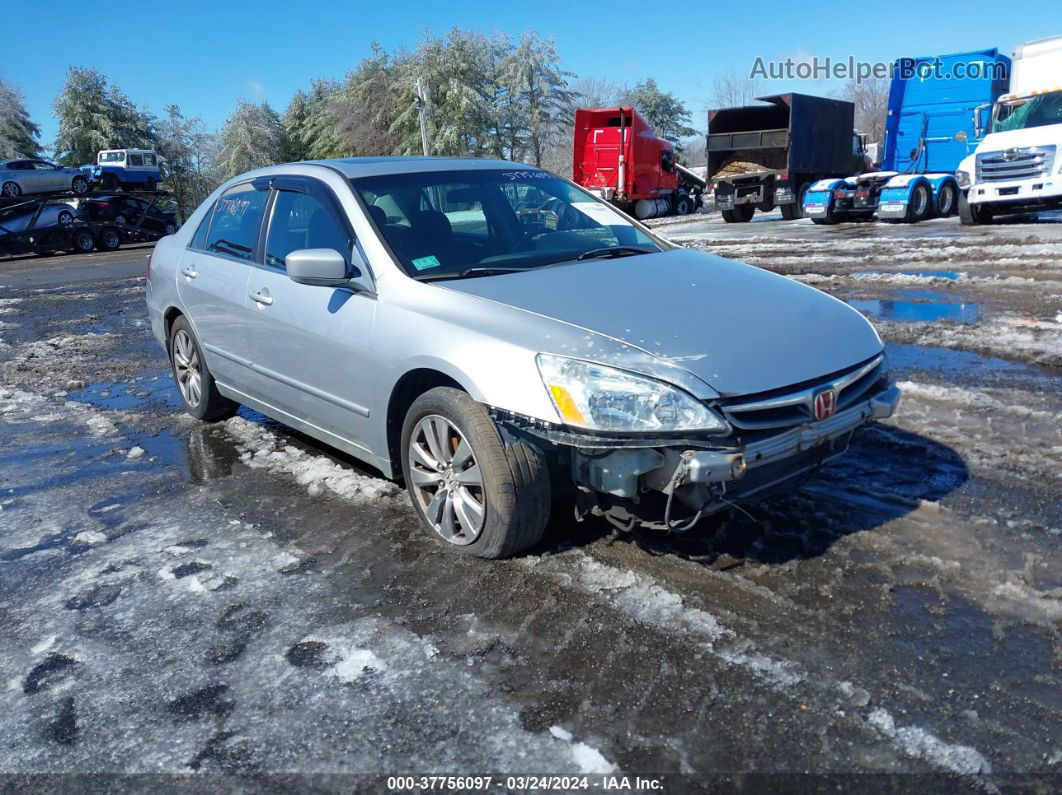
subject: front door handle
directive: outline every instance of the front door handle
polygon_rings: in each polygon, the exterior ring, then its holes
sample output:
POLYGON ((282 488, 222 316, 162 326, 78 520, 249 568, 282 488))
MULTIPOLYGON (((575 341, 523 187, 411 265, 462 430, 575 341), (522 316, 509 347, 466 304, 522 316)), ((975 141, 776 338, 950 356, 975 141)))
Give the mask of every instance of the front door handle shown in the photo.
POLYGON ((262 305, 270 305, 273 303, 273 299, 266 288, 250 293, 249 296, 255 302, 262 305))
POLYGON ((183 266, 180 270, 182 275, 189 279, 194 279, 198 274, 198 272, 193 265, 183 266))

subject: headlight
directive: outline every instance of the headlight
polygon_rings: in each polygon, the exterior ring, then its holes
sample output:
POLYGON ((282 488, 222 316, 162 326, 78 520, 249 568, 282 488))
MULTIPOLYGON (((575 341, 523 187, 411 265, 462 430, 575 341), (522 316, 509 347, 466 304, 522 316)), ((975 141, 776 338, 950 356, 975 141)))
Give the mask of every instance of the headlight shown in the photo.
POLYGON ((970 173, 962 170, 956 170, 955 175, 959 187, 965 188, 971 186, 970 173))
POLYGON ((654 432, 695 431, 712 434, 728 433, 730 429, 727 423, 690 395, 663 382, 596 363, 547 354, 538 354, 537 362, 544 383, 562 419, 569 425, 590 430, 612 432, 654 432))

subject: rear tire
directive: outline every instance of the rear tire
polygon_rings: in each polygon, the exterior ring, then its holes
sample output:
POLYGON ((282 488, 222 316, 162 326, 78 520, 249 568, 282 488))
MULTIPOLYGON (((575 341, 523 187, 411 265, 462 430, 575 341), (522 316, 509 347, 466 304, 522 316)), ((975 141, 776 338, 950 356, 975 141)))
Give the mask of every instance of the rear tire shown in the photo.
POLYGON ((171 368, 184 408, 192 417, 207 422, 214 422, 229 418, 237 412, 239 404, 221 395, 208 368, 198 341, 187 319, 182 315, 176 319, 170 331, 168 348, 171 368))
POLYGON ((4 183, 0 189, 0 193, 6 198, 17 198, 21 196, 22 192, 21 188, 17 183, 8 181, 4 183))
POLYGON ((961 225, 972 225, 991 224, 993 219, 991 211, 979 205, 970 204, 967 198, 967 194, 960 192, 958 204, 958 212, 961 225))
POLYGON ((57 222, 63 226, 68 226, 72 224, 74 220, 74 216, 71 211, 63 210, 57 214, 57 222))
POLYGON ((730 210, 723 210, 721 214, 725 222, 730 223, 748 223, 752 218, 756 208, 750 204, 741 204, 730 210))
POLYGON ((956 185, 952 182, 948 181, 942 187, 936 201, 934 211, 935 215, 939 217, 948 217, 956 213, 959 192, 956 185))
POLYGON ((76 195, 81 196, 87 194, 89 190, 89 182, 84 176, 78 176, 73 179, 71 184, 72 190, 76 195))
POLYGON ((121 235, 118 230, 112 227, 107 227, 100 231, 96 243, 100 251, 110 252, 118 250, 121 244, 121 235))
POLYGON ((92 235, 88 230, 82 229, 75 234, 73 239, 74 247, 73 252, 85 254, 90 253, 95 249, 95 241, 92 235))
POLYGON ((155 192, 157 189, 157 184, 155 180, 149 178, 145 183, 145 190, 149 192, 155 192))
POLYGON ((916 223, 924 220, 930 216, 932 209, 932 198, 928 184, 924 183, 918 183, 912 192, 908 201, 906 213, 904 220, 909 223, 916 223))
POLYGON ((483 558, 505 558, 528 548, 540 541, 550 514, 551 498, 549 474, 543 458, 536 448, 519 441, 506 445, 485 409, 466 393, 451 387, 437 387, 421 395, 410 408, 403 424, 401 443, 403 476, 421 526, 429 536, 464 553, 483 558))

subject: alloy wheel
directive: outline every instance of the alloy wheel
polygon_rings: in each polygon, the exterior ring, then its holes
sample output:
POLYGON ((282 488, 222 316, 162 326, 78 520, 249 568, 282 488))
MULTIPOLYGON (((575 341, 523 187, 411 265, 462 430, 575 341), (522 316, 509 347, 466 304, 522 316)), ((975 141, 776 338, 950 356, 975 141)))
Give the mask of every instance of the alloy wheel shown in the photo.
POLYGON ((201 399, 202 379, 199 355, 198 351, 190 336, 185 330, 181 329, 174 335, 173 344, 173 359, 174 369, 180 391, 186 402, 193 408, 197 407, 201 399))
POLYGON ((410 438, 408 454, 410 477, 419 506, 435 531, 447 541, 457 545, 466 545, 475 541, 482 531, 486 511, 484 486, 480 468, 471 447, 459 429, 442 415, 433 414, 424 417, 417 423, 410 438))

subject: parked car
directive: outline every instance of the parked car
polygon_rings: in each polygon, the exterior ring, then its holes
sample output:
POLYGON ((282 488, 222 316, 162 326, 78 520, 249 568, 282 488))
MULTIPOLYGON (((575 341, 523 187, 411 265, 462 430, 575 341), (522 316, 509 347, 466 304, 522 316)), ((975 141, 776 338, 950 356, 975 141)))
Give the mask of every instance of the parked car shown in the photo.
POLYGON ((160 168, 160 158, 154 150, 144 149, 117 149, 100 151, 95 165, 89 164, 81 167, 82 172, 95 184, 106 191, 115 191, 119 189, 154 191, 163 178, 160 168))
POLYGON ((87 194, 89 187, 89 181, 79 169, 59 166, 44 160, 30 159, 14 159, 0 162, 0 196, 6 199, 16 199, 20 196, 62 191, 71 191, 79 195, 87 194))
POLYGON ((149 261, 147 305, 153 332, 167 352, 185 409, 200 420, 218 421, 245 404, 403 480, 424 530, 465 552, 484 557, 504 557, 534 544, 543 532, 554 495, 576 493, 579 512, 603 514, 616 524, 685 530, 708 513, 798 483, 846 449, 854 430, 892 413, 898 401, 878 334, 860 313, 822 292, 766 270, 670 244, 593 195, 540 169, 510 162, 454 159, 357 158, 282 165, 254 171, 226 182, 201 205, 177 234, 160 240, 149 261), (549 219, 529 224, 523 208, 552 207, 549 219))
POLYGON ((135 196, 124 194, 95 196, 77 201, 78 215, 88 221, 112 223, 121 228, 137 228, 158 236, 173 234, 180 226, 176 214, 135 196))
POLYGON ((68 204, 58 202, 26 201, 17 205, 0 208, 0 255, 10 255, 64 251, 88 253, 96 247, 96 239, 90 230, 75 226, 75 212, 68 204))

